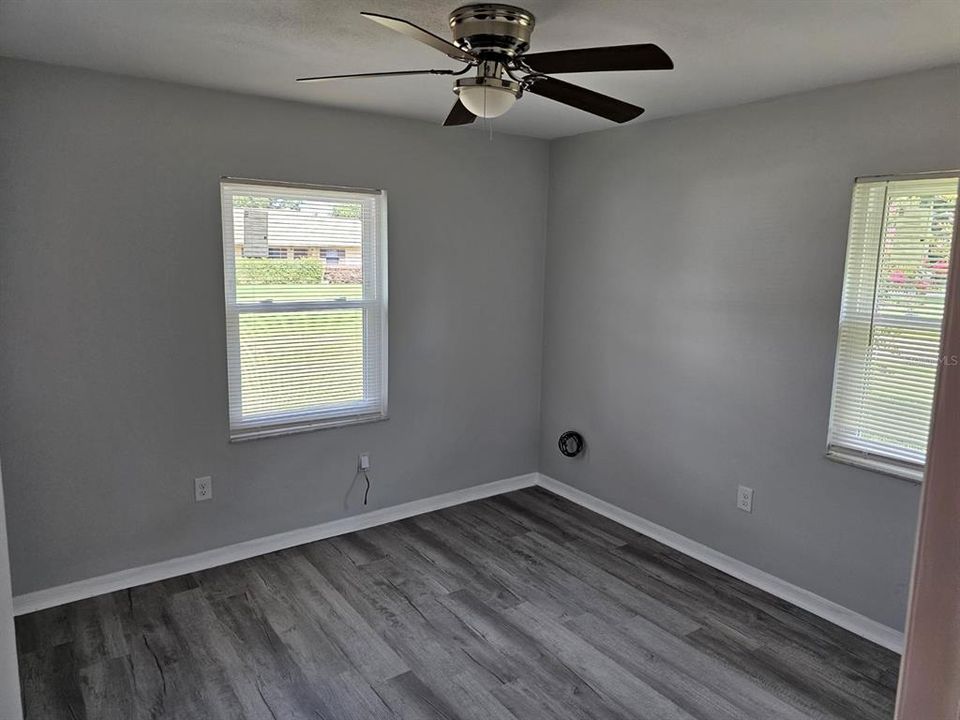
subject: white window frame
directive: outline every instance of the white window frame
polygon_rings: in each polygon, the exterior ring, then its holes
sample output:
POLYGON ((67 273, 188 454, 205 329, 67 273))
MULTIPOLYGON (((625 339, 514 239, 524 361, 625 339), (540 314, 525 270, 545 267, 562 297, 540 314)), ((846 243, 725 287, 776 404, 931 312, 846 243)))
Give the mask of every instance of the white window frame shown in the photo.
POLYGON ((236 442, 385 420, 388 416, 387 196, 385 190, 250 179, 224 176, 220 178, 220 187, 224 252, 224 277, 227 356, 229 440, 236 442), (373 277, 373 296, 360 299, 241 303, 236 300, 235 254, 226 248, 228 240, 232 246, 234 236, 232 196, 225 193, 225 186, 246 186, 254 193, 257 187, 319 192, 328 195, 342 193, 345 201, 361 196, 377 196, 377 210, 372 220, 375 226, 372 236, 370 224, 362 223, 361 260, 363 277, 373 277), (364 309, 363 331, 365 387, 379 387, 379 396, 367 398, 360 402, 301 411, 266 413, 245 418, 242 414, 242 403, 233 403, 231 398, 240 397, 241 376, 239 342, 239 319, 242 314, 323 311, 336 311, 346 309, 364 309), (379 317, 379 333, 370 332, 367 314, 379 317))
MULTIPOLYGON (((831 396, 831 407, 827 441, 826 457, 831 460, 917 483, 923 482, 926 463, 911 462, 885 455, 882 449, 873 450, 863 447, 853 447, 845 444, 842 438, 834 431, 837 406, 837 385, 840 368, 839 335, 835 361, 833 386, 831 396)), ((900 175, 867 176, 856 178, 853 189, 854 197, 859 183, 868 182, 891 182, 930 179, 953 178, 960 176, 960 170, 950 170, 900 175)), ((954 223, 952 243, 956 244, 960 235, 960 197, 958 199, 954 223)), ((920 319, 912 319, 905 324, 932 329, 937 326, 936 322, 920 319)), ((841 309, 846 296, 849 270, 847 264, 851 260, 848 248, 847 259, 844 269, 844 285, 841 309)), ((851 229, 848 233, 848 245, 854 220, 852 203, 850 221, 851 229)), ((939 327, 942 334, 945 311, 939 322, 939 327)), ((884 324, 882 320, 874 316, 873 324, 884 324)), ((890 322, 891 327, 901 327, 890 322)), ((844 318, 841 310, 841 326, 844 318)), ((956 268, 950 268, 950 273, 954 272, 956 268)))

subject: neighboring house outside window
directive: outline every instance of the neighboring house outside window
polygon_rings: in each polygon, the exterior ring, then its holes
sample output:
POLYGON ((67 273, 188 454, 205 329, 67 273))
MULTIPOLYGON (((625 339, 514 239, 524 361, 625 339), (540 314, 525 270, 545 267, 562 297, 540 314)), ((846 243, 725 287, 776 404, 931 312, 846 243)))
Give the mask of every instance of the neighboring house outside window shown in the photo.
POLYGON ((343 249, 327 249, 325 252, 325 260, 328 265, 339 265, 346 256, 346 251, 343 249))
POLYGON ((380 419, 386 416, 386 197, 381 191, 342 189, 225 179, 221 183, 226 311, 230 438, 240 440, 380 419), (339 264, 350 264, 349 270, 330 271, 331 252, 339 264))
POLYGON ((913 480, 922 480, 926 458, 928 435, 938 368, 945 360, 940 357, 940 340, 958 201, 958 176, 953 173, 857 180, 854 188, 842 298, 828 443, 828 457, 913 480))

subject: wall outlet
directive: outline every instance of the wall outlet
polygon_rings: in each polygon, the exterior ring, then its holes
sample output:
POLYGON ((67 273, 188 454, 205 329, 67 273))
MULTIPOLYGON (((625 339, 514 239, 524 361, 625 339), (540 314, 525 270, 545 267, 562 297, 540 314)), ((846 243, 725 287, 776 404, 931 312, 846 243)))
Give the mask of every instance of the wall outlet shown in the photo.
POLYGON ((742 485, 738 487, 737 504, 738 509, 742 510, 749 513, 752 512, 754 489, 742 485))
POLYGON ((209 500, 213 498, 212 477, 210 476, 201 477, 195 478, 195 500, 198 502, 209 500))
POLYGON ((364 453, 359 455, 358 460, 358 469, 361 471, 365 471, 370 469, 370 457, 368 453, 364 453))

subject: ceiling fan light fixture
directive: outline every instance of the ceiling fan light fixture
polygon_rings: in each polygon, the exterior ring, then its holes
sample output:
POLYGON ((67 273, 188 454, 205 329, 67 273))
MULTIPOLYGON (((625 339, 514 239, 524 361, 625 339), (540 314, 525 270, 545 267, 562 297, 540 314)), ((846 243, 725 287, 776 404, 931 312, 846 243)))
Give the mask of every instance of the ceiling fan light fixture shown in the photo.
POLYGON ((502 79, 485 77, 458 79, 454 90, 458 95, 461 103, 472 113, 478 117, 489 118, 496 118, 507 112, 513 105, 520 94, 520 87, 518 83, 502 79))
POLYGON ((317 82, 355 78, 425 75, 457 76, 454 89, 458 99, 443 122, 444 127, 470 125, 477 117, 494 118, 503 115, 526 92, 620 123, 630 122, 645 111, 641 107, 550 76, 559 73, 659 70, 674 69, 673 61, 658 45, 647 43, 528 53, 531 37, 536 21, 532 13, 516 6, 485 2, 465 5, 454 10, 448 17, 453 43, 405 19, 369 12, 360 13, 366 18, 434 49, 465 65, 460 69, 397 70, 382 72, 301 77, 297 82, 317 82), (476 70, 477 77, 461 78, 471 70, 476 70))
POLYGON ((459 96, 464 106, 476 116, 486 118, 496 118, 507 112, 512 106, 516 100, 516 96, 507 89, 482 86, 471 86, 461 89, 459 96))

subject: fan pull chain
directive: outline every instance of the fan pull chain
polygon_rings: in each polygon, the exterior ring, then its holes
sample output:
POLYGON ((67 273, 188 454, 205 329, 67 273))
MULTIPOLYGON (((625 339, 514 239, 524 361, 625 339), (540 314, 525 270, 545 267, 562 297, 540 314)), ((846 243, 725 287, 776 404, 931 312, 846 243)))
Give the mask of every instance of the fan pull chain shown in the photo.
POLYGON ((492 119, 487 116, 486 103, 488 91, 485 87, 483 91, 484 114, 483 120, 488 132, 488 140, 492 143, 493 137, 492 119))

